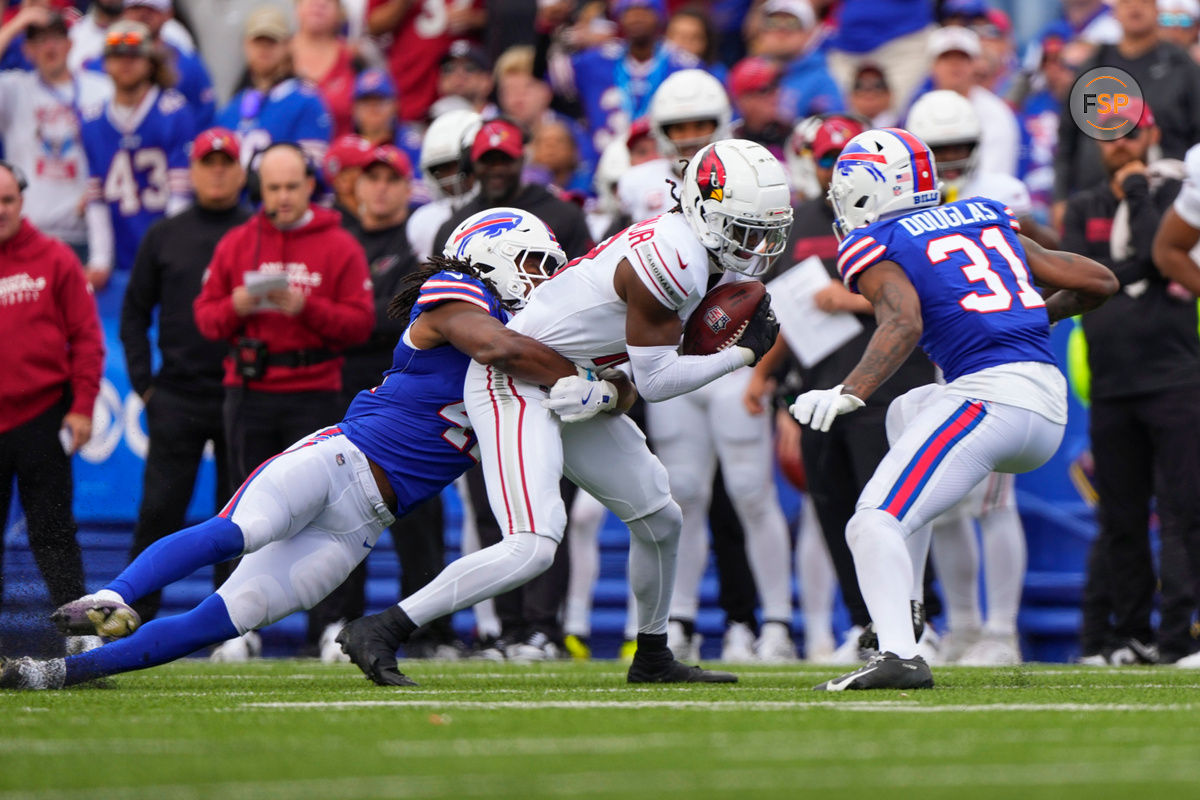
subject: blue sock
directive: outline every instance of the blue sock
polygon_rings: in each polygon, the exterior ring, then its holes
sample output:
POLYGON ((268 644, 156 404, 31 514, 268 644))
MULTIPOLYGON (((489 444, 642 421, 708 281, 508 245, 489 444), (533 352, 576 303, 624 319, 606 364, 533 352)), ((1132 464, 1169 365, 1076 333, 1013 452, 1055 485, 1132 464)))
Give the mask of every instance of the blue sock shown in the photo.
POLYGON ((129 604, 191 574, 201 567, 227 561, 241 554, 244 546, 244 539, 241 529, 229 520, 221 517, 214 517, 204 522, 177 532, 155 542, 144 551, 105 588, 116 592, 129 604))
POLYGON ((65 685, 72 685, 109 675, 156 666, 178 659, 208 645, 224 641, 238 636, 238 632, 231 620, 223 599, 214 593, 190 611, 183 614, 153 620, 140 627, 134 634, 81 654, 67 657, 65 685))

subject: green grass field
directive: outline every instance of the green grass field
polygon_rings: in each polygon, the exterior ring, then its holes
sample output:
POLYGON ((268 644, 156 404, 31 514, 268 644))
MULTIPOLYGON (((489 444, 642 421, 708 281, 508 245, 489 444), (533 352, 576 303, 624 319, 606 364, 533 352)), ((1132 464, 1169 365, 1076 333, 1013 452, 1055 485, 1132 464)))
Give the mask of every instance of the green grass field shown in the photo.
POLYGON ((815 693, 809 687, 838 671, 807 666, 741 668, 738 686, 635 688, 625 685, 622 665, 612 662, 494 665, 487 662, 409 662, 401 667, 423 684, 417 689, 385 689, 368 684, 352 666, 275 660, 228 666, 193 660, 113 679, 106 685, 49 693, 0 692, 0 799, 189 798, 312 800, 359 798, 698 797, 936 797, 1003 798, 1200 797, 1200 672, 1169 668, 1092 669, 1055 664, 1000 669, 934 668, 938 689, 923 692, 815 693))

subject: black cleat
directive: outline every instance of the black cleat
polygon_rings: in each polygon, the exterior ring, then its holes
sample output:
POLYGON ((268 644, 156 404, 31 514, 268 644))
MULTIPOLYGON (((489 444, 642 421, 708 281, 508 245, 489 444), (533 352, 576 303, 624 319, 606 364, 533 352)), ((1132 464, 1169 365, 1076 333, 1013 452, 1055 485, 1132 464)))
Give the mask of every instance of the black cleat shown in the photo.
POLYGON ((401 642, 378 614, 351 621, 344 626, 335 641, 340 644, 344 653, 361 669, 368 679, 379 685, 388 686, 418 686, 416 682, 398 670, 396 651, 401 642))
POLYGON ((903 659, 891 652, 885 652, 871 658, 865 665, 838 678, 823 682, 813 688, 818 691, 834 691, 880 689, 928 689, 934 686, 932 674, 928 665, 920 655, 909 659, 903 659))
POLYGON ((627 674, 627 682, 632 684, 649 683, 736 683, 739 678, 730 672, 706 670, 696 666, 688 666, 672 658, 668 661, 656 663, 640 658, 636 654, 627 674))

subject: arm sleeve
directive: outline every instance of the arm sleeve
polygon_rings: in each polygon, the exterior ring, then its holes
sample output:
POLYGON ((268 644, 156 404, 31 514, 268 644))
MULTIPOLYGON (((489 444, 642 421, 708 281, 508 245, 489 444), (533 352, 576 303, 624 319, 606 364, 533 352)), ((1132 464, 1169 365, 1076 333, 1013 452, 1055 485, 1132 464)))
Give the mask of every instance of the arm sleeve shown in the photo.
POLYGON ((649 402, 657 402, 693 391, 730 372, 747 365, 745 353, 749 352, 746 348, 732 347, 711 355, 697 356, 680 356, 676 348, 669 346, 636 347, 628 345, 627 349, 635 383, 640 394, 649 402))
POLYGON ((231 297, 233 287, 232 278, 232 267, 230 251, 234 244, 228 235, 219 242, 205 275, 200 292, 193 304, 194 317, 197 328, 204 337, 216 341, 226 340, 233 336, 242 323, 234 310, 231 297))
POLYGON ((132 388, 142 396, 150 387, 152 382, 152 352, 148 332, 159 293, 159 277, 155 262, 158 238, 156 229, 151 229, 143 239, 137 253, 121 308, 119 333, 125 354, 126 363, 132 388))
MULTIPOLYGON (((107 271, 112 269, 114 257, 114 235, 110 211, 106 203, 99 199, 90 199, 86 207, 85 216, 89 253, 89 266, 107 271)), ((89 179, 89 195, 93 195, 92 184, 96 183, 95 195, 99 192, 98 179, 89 179)))
POLYGON ((83 271, 73 253, 63 245, 61 260, 63 277, 60 281, 58 301, 63 314, 69 346, 70 381, 73 395, 71 411, 91 417, 95 400, 98 394, 103 368, 105 352, 104 341, 94 297, 85 279, 83 271))
POLYGON ((332 347, 347 347, 363 343, 368 339, 374 324, 374 300, 364 254, 360 246, 346 234, 346 238, 354 243, 338 249, 344 253, 342 263, 336 267, 337 283, 332 296, 309 296, 299 316, 301 322, 320 336, 332 347))

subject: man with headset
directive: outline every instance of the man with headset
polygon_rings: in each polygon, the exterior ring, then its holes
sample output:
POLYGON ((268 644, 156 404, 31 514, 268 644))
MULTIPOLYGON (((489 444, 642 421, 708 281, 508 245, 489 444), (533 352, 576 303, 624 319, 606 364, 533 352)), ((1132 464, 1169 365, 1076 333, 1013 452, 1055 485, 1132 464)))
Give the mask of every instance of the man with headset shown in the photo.
MULTIPOLYGON (((375 323, 372 287, 362 247, 341 227, 339 214, 311 204, 315 183, 312 167, 297 145, 277 142, 265 150, 257 164, 263 208, 248 221, 231 230, 218 244, 194 307, 197 328, 207 338, 230 343, 231 351, 225 360, 224 418, 231 485, 241 485, 260 464, 342 412, 342 350, 367 340, 375 323)), ((217 660, 244 660, 258 649, 257 634, 251 633, 220 646, 213 654, 217 660)))
MULTIPOLYGON (((22 216, 25 179, 18 169, 0 160, 0 324, 0 334, 8 344, 0 354, 0 474, 0 522, 7 519, 15 475, 27 521, 29 545, 55 604, 83 589, 83 569, 72 510, 71 454, 87 442, 91 436, 93 403, 98 393, 104 358, 104 346, 97 310, 78 259, 65 244, 44 234, 22 216)), ((76 652, 87 645, 79 636, 67 646, 76 652)))

